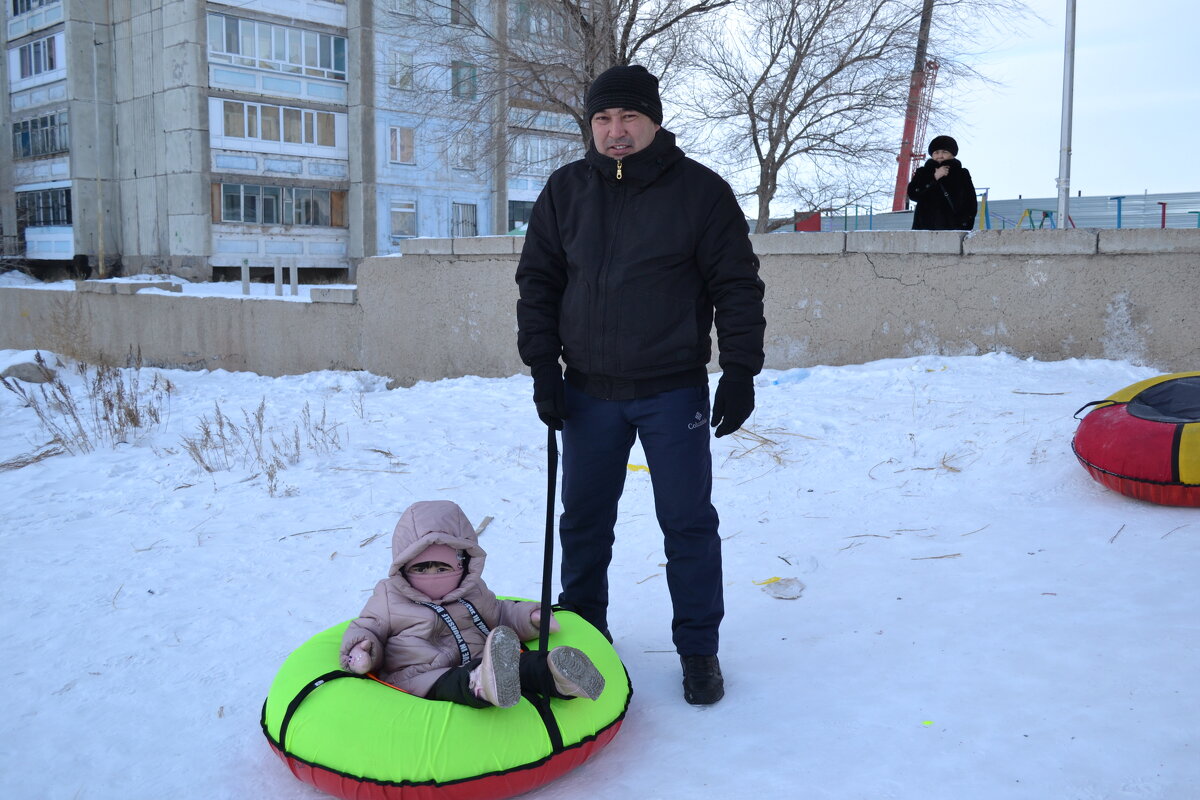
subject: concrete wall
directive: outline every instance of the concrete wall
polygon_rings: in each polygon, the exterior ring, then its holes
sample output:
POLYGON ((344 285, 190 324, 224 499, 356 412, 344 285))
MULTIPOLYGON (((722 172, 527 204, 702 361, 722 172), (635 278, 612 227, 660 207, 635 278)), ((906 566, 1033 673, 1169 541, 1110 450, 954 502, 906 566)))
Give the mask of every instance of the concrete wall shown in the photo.
POLYGON ((1118 358, 1158 366, 1168 371, 1195 369, 1200 362, 1200 231, 986 231, 965 236, 955 232, 846 233, 844 249, 837 245, 842 234, 822 234, 800 240, 815 251, 825 247, 831 252, 797 256, 784 241, 773 254, 775 236, 757 243, 767 287, 767 366, 777 367, 817 363, 833 365, 931 353, 959 355, 998 351, 1045 360, 1072 358, 1118 358))
MULTIPOLYGON (((875 232, 761 235, 752 237, 766 287, 766 367, 780 369, 819 364, 835 365, 925 354, 961 355, 998 351, 1050 361, 1074 357, 1127 359, 1173 372, 1200 368, 1200 230, 1049 230, 1045 231, 933 232, 875 232)), ((507 376, 523 369, 516 352, 514 271, 522 239, 501 237, 457 240, 412 240, 403 258, 372 258, 359 268, 360 301, 364 308, 364 356, 371 369, 406 383, 435 376, 507 376), (400 326, 412 332, 407 338, 395 334, 400 326)))
POLYGON ((88 281, 80 283, 80 291, 59 291, 0 287, 0 349, 44 349, 96 362, 124 365, 130 351, 139 352, 145 365, 185 369, 219 369, 256 372, 275 376, 327 369, 347 370, 360 369, 362 314, 359 305, 344 303, 306 303, 218 297, 205 298, 134 292, 138 285, 88 281))
POLYGON ((504 236, 457 239, 415 239, 404 242, 406 256, 369 258, 358 267, 359 302, 364 312, 363 349, 364 361, 404 386, 420 380, 469 375, 496 377, 513 375, 524 369, 516 353, 515 307, 517 296, 514 275, 522 238, 504 236))
MULTIPOLYGON (((1168 372, 1200 369, 1200 230, 1103 230, 954 232, 871 232, 753 236, 767 290, 767 367, 777 369, 824 364, 834 365, 925 354, 957 355, 999 351, 1045 360, 1072 358, 1123 358, 1168 372)), ((359 267, 357 303, 313 303, 0 288, 0 348, 67 351, 73 341, 81 354, 121 361, 131 346, 140 346, 145 364, 254 371, 273 376, 322 369, 363 369, 393 378, 400 385, 468 374, 496 378, 524 371, 516 353, 514 272, 522 240, 514 236, 451 240, 409 240, 406 256, 370 258, 359 267)), ((93 290, 122 284, 90 284, 93 290)))

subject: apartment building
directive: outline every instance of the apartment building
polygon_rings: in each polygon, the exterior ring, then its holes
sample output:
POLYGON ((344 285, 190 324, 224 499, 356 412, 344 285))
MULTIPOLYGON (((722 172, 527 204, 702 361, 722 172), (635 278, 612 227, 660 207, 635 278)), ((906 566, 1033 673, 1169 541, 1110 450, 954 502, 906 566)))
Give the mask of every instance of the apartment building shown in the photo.
POLYGON ((492 15, 485 0, 384 0, 254 0, 224 3, 196 0, 9 0, 3 68, 9 92, 3 119, 13 132, 11 149, 0 148, 0 229, 6 254, 38 262, 58 262, 104 274, 171 273, 198 280, 245 267, 295 265, 349 273, 363 257, 394 251, 400 240, 415 236, 450 237, 505 233, 523 221, 551 165, 545 156, 547 138, 568 156, 576 147, 563 120, 545 119, 530 128, 528 109, 514 116, 506 100, 478 105, 477 65, 438 54, 405 19, 453 27, 457 14, 492 15), (541 157, 508 161, 515 148, 541 157), (428 102, 439 91, 449 102, 428 102), (514 136, 514 148, 496 144, 514 136))

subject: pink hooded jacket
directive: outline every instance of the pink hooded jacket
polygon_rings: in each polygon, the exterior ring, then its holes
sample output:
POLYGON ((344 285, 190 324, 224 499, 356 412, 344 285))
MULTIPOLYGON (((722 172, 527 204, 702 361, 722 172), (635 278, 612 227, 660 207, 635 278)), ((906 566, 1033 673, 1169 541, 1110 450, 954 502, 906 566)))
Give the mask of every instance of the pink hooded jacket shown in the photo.
POLYGON ((413 504, 403 513, 394 530, 389 578, 380 581, 357 619, 350 624, 343 637, 340 654, 343 667, 348 666, 348 654, 355 645, 365 640, 371 644, 371 671, 382 680, 423 698, 441 675, 462 662, 459 647, 447 624, 435 611, 421 604, 432 600, 409 583, 401 569, 430 545, 440 543, 465 552, 469 557, 461 584, 439 601, 454 620, 473 657, 481 655, 485 636, 472 621, 468 609, 456 600, 465 599, 473 605, 489 628, 505 625, 512 628, 523 641, 538 635, 530 616, 539 603, 498 599, 481 578, 487 554, 478 544, 474 528, 457 504, 449 501, 421 501, 413 504))

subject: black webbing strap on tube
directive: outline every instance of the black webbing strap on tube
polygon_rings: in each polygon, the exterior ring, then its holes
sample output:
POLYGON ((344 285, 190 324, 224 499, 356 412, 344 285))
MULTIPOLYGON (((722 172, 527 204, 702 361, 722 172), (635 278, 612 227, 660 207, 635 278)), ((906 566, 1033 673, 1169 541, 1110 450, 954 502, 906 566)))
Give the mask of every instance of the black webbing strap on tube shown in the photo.
POLYGON ((286 753, 286 739, 288 728, 293 717, 303 700, 316 689, 332 680, 349 677, 360 678, 365 677, 343 670, 334 670, 309 681, 297 694, 288 705, 281 724, 278 740, 280 750, 286 753))
MULTIPOLYGON (((551 606, 551 582, 553 571, 554 514, 558 460, 557 440, 554 428, 547 425, 548 481, 545 541, 540 611, 539 650, 545 653, 548 649, 549 625, 552 613, 551 606)), ((546 728, 553 752, 557 754, 563 751, 564 747, 560 729, 550 707, 549 697, 543 692, 525 694, 537 710, 546 728)))
POLYGON ((544 651, 548 650, 549 623, 551 616, 551 583, 553 571, 554 536, 554 520, 557 470, 558 466, 558 454, 556 433, 553 427, 547 426, 548 481, 545 537, 540 618, 541 622, 539 634, 539 649, 544 651))

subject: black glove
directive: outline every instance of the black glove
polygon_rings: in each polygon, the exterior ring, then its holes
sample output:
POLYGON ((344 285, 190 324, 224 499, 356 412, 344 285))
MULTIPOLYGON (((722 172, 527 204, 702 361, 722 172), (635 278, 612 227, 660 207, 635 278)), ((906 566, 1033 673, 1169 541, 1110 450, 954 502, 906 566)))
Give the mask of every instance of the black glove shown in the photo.
POLYGON ((733 367, 726 369, 717 386, 711 417, 711 426, 716 428, 715 435, 718 438, 738 430, 754 410, 754 389, 753 376, 746 369, 733 367))
POLYGON ((567 416, 563 375, 557 363, 546 363, 535 366, 531 369, 534 385, 533 397, 539 418, 549 427, 561 431, 564 425, 563 421, 567 416))

